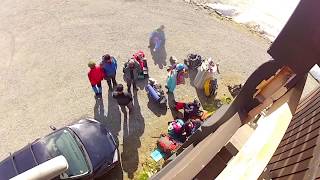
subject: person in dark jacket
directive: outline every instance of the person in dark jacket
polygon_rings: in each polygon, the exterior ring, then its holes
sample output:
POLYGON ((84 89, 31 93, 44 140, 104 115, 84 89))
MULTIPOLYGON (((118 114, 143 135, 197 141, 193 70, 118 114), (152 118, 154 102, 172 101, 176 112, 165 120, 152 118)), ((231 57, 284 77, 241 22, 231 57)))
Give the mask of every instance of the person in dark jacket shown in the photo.
POLYGON ((126 92, 123 92, 123 86, 122 84, 118 84, 115 91, 113 93, 113 99, 114 97, 117 101, 122 110, 125 111, 125 107, 128 107, 129 111, 129 113, 131 113, 133 109, 133 99, 131 94, 126 92))
POLYGON ((90 61, 88 64, 88 66, 90 69, 90 71, 88 73, 88 78, 91 84, 92 88, 95 93, 95 97, 97 98, 101 98, 102 96, 102 90, 101 81, 103 80, 104 74, 104 73, 101 67, 100 66, 96 66, 95 62, 90 61))
POLYGON ((139 73, 142 71, 140 67, 140 64, 136 61, 134 59, 127 60, 129 61, 125 63, 123 70, 124 76, 124 80, 125 80, 127 84, 128 92, 131 92, 131 87, 133 84, 133 90, 138 90, 136 86, 136 82, 138 78, 139 73))
POLYGON ((116 78, 117 62, 116 58, 113 57, 108 54, 107 54, 102 57, 102 63, 101 63, 104 73, 105 77, 103 78, 107 81, 109 88, 109 90, 111 90, 117 86, 116 78))

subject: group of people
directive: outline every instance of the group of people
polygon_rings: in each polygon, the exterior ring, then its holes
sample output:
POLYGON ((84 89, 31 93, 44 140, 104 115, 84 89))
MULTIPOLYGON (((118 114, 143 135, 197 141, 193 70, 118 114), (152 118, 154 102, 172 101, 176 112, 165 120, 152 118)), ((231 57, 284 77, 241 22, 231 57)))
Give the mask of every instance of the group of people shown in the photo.
POLYGON ((97 66, 95 62, 91 61, 87 64, 90 69, 88 73, 88 77, 90 82, 96 98, 102 98, 102 88, 101 83, 104 78, 106 80, 110 90, 117 86, 116 76, 117 68, 117 60, 113 57, 108 54, 107 54, 103 56, 102 57, 102 61, 99 66, 98 64, 97 66))
POLYGON ((117 69, 118 67, 116 58, 108 54, 102 56, 102 61, 98 66, 95 62, 91 61, 87 64, 90 69, 88 73, 88 78, 95 94, 96 99, 102 99, 102 88, 101 81, 106 80, 110 91, 114 91, 112 95, 117 101, 121 108, 128 107, 130 113, 132 112, 133 106, 132 102, 131 87, 133 87, 133 91, 137 90, 136 82, 141 75, 143 76, 146 68, 145 65, 145 55, 143 51, 139 51, 133 55, 124 65, 123 71, 123 75, 124 79, 127 84, 127 92, 124 92, 124 87, 122 84, 118 84, 116 80, 117 69))

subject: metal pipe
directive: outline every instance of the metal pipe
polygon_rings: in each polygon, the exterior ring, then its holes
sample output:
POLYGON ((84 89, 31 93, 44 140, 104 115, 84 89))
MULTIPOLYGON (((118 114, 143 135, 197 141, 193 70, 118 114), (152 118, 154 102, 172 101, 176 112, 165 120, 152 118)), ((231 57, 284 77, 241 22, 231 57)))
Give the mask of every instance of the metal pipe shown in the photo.
POLYGON ((22 173, 10 179, 11 180, 28 180, 51 179, 66 171, 68 168, 68 163, 64 156, 60 155, 37 166, 22 173))

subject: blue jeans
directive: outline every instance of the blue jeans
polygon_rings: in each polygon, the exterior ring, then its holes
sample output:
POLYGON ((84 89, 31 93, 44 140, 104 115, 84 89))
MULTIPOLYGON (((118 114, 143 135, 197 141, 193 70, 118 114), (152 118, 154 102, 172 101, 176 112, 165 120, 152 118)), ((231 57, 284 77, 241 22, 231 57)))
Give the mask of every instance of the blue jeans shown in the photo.
POLYGON ((92 85, 92 88, 96 95, 101 95, 102 93, 102 88, 101 83, 99 83, 95 85, 92 85))

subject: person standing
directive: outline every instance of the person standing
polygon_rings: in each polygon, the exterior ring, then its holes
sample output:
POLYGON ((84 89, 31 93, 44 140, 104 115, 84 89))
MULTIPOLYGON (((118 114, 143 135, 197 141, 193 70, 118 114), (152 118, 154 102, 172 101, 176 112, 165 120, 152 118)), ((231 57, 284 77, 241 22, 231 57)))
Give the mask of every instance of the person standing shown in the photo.
POLYGON ((133 99, 131 94, 123 91, 123 86, 122 84, 118 84, 115 91, 114 91, 112 96, 116 99, 119 105, 123 111, 125 111, 125 107, 128 107, 129 111, 130 114, 133 110, 133 99))
POLYGON ((88 78, 90 82, 96 98, 102 98, 102 90, 101 81, 102 81, 104 77, 104 73, 101 67, 100 66, 96 66, 96 63, 92 61, 91 60, 88 64, 88 66, 90 69, 88 73, 88 78))
POLYGON ((173 93, 176 87, 177 83, 177 73, 176 69, 171 69, 171 68, 167 70, 168 72, 166 83, 166 86, 164 86, 168 89, 168 93, 173 93))
POLYGON ((109 54, 105 54, 107 55, 102 56, 102 66, 104 73, 104 78, 107 82, 109 87, 109 90, 111 90, 117 86, 116 77, 117 64, 117 60, 112 56, 109 55, 109 54))
POLYGON ((138 76, 141 71, 140 64, 136 61, 134 59, 130 59, 129 61, 125 63, 123 70, 124 76, 124 80, 126 81, 129 94, 131 91, 131 87, 133 84, 133 90, 138 90, 136 86, 136 82, 138 78, 138 76))
POLYGON ((155 52, 159 50, 160 48, 164 46, 165 42, 165 36, 164 31, 165 27, 166 26, 162 25, 161 26, 151 33, 149 40, 149 47, 152 48, 152 51, 155 52))

